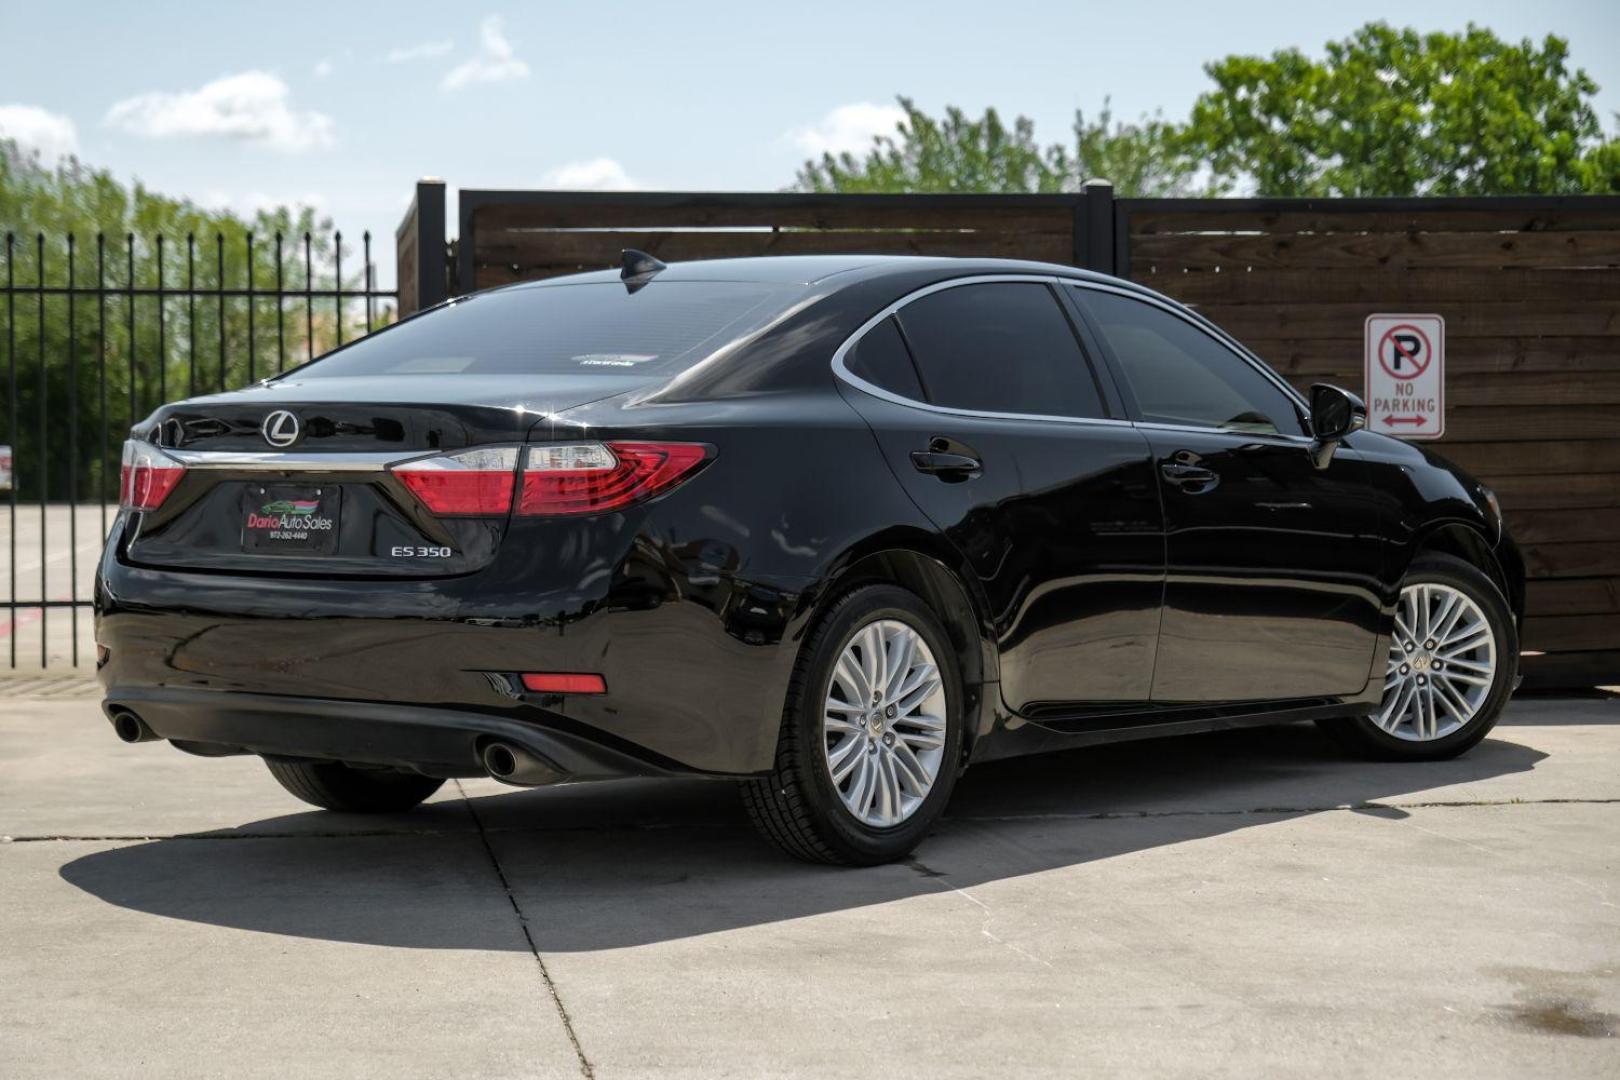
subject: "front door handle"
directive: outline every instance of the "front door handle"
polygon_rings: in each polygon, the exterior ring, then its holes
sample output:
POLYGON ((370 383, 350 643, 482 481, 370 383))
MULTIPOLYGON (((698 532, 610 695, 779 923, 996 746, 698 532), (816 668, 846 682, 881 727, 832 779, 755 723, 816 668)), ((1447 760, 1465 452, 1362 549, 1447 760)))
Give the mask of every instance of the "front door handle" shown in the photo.
POLYGON ((982 470, 982 463, 978 458, 963 454, 946 452, 928 451, 913 451, 910 456, 914 468, 923 473, 934 475, 947 480, 959 480, 978 476, 982 470))
POLYGON ((1201 494, 1212 490, 1219 484, 1219 475, 1212 470, 1200 466, 1171 461, 1161 465, 1161 474, 1166 481, 1190 494, 1201 494))

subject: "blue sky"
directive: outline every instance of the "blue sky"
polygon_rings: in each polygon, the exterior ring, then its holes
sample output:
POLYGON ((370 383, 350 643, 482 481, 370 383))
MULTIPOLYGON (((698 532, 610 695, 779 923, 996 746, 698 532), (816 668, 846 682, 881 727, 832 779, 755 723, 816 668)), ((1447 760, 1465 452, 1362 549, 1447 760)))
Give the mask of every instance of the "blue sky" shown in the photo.
POLYGON ((1597 101, 1611 130, 1620 102, 1620 3, 1613 0, 1451 3, 1314 2, 962 3, 647 3, 361 4, 336 2, 101 4, 0 1, 0 128, 54 152, 63 148, 159 190, 237 209, 268 201, 311 201, 352 237, 367 228, 388 247, 415 178, 437 174, 454 187, 635 187, 661 189, 776 189, 789 185, 807 150, 867 141, 874 126, 890 126, 895 94, 907 94, 931 111, 949 103, 1030 115, 1043 142, 1065 139, 1076 107, 1093 110, 1111 95, 1117 117, 1158 109, 1179 118, 1207 83, 1201 63, 1233 52, 1260 53, 1295 44, 1312 53, 1370 19, 1454 31, 1472 20, 1512 39, 1556 33, 1570 40, 1573 59, 1603 86, 1597 101))

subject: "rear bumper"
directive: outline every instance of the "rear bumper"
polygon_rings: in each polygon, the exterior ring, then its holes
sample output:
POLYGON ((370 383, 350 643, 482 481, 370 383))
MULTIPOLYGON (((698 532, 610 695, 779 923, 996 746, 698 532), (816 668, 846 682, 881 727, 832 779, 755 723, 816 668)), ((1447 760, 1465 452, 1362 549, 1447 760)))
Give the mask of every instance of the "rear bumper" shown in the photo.
POLYGON ((499 564, 477 575, 418 582, 210 574, 132 566, 120 560, 117 531, 102 560, 96 588, 96 640, 105 650, 98 672, 109 708, 129 708, 163 738, 255 752, 404 766, 445 775, 481 775, 476 748, 496 736, 561 766, 562 775, 581 778, 673 772, 695 775, 754 776, 770 769, 800 624, 803 581, 743 576, 706 565, 704 558, 640 537, 618 566, 598 566, 608 545, 588 537, 571 548, 541 532, 503 548, 499 564), (523 672, 585 672, 603 676, 606 694, 573 696, 527 693, 516 679, 523 672))
POLYGON ((535 708, 527 719, 454 709, 210 690, 116 686, 109 689, 102 705, 109 718, 122 711, 134 712, 156 736, 182 744, 180 748, 208 756, 246 753, 330 760, 402 768, 444 778, 484 776, 479 754, 486 743, 499 742, 524 750, 545 767, 526 783, 559 783, 636 776, 711 775, 615 742, 564 718, 535 708))

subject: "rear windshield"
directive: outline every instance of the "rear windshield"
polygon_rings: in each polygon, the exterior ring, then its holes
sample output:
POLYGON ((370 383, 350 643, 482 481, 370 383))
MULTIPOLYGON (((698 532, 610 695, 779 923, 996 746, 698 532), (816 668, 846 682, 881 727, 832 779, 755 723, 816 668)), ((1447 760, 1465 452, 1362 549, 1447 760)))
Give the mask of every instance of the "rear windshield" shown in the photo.
POLYGON ((387 375, 488 374, 673 374, 690 366, 765 324, 788 305, 796 290, 786 286, 749 282, 655 282, 633 293, 617 282, 513 289, 474 296, 362 340, 299 371, 300 377, 387 375))

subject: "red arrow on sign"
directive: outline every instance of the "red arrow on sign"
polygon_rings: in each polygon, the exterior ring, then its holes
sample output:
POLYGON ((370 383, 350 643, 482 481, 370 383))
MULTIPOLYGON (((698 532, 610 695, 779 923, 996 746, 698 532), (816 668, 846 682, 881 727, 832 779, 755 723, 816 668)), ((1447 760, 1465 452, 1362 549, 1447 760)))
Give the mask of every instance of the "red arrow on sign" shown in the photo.
POLYGON ((1422 426, 1426 424, 1426 418, 1422 416, 1400 417, 1385 416, 1382 421, 1388 426, 1392 426, 1400 424, 1410 424, 1418 426, 1422 426))

